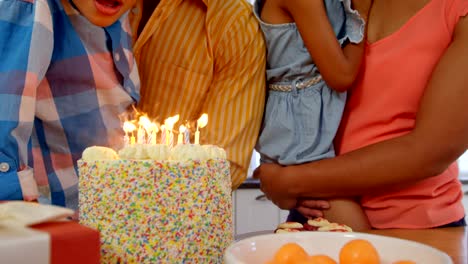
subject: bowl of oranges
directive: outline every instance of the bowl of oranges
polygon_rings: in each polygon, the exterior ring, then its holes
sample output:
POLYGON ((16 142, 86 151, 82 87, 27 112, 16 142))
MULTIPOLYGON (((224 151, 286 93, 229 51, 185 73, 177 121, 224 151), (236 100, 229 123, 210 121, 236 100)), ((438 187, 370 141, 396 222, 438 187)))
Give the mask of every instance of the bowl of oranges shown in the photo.
POLYGON ((251 237, 233 243, 225 251, 224 259, 226 264, 357 264, 453 264, 451 258, 446 254, 432 247, 412 241, 389 237, 369 234, 350 232, 295 232, 291 233, 269 234, 251 237))

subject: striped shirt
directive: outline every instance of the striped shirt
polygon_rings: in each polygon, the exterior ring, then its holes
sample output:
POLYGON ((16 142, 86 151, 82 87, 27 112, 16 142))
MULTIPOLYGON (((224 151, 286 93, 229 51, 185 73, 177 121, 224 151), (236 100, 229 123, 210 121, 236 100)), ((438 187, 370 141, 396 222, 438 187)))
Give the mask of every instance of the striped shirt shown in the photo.
MULTIPOLYGON (((208 125, 200 130, 200 143, 218 145, 225 149, 231 164, 231 176, 234 189, 239 186, 246 177, 250 158, 257 139, 264 108, 265 96, 265 46, 261 31, 251 11, 251 5, 243 0, 161 0, 145 26, 135 41, 134 48, 142 84, 140 109, 151 117, 162 120, 180 113, 180 121, 196 121, 202 113, 207 113, 209 118, 208 125)), ((141 18, 142 0, 138 0, 131 18, 133 32, 137 32, 141 18)))
POLYGON ((78 197, 78 181, 76 163, 85 148, 91 145, 119 147, 123 138, 123 133, 119 116, 135 101, 139 99, 139 81, 136 65, 130 51, 131 41, 129 24, 126 17, 106 28, 94 26, 74 9, 67 0, 0 0, 0 134, 3 138, 0 142, 0 200, 13 199, 21 199, 30 200, 38 198, 38 189, 51 198, 52 203, 76 209, 78 197))

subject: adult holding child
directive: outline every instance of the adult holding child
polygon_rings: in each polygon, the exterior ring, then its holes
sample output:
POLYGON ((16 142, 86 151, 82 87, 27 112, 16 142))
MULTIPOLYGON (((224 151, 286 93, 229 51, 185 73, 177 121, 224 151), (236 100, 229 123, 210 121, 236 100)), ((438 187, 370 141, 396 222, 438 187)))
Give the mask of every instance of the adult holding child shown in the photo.
MULTIPOLYGON (((263 124, 256 149, 260 154, 260 161, 286 165, 302 164, 335 156, 333 141, 339 126, 346 100, 346 92, 357 78, 364 53, 366 30, 366 22, 372 1, 358 0, 291 1, 271 0, 257 0, 254 4, 254 11, 264 33, 267 45, 267 77, 269 92, 263 124)), ((328 219, 345 222, 355 230, 369 229, 368 221, 359 204, 351 197, 346 199, 340 198, 329 200, 331 207, 325 214, 328 219)), ((287 220, 303 222, 306 218, 293 208, 287 220)))
POLYGON ((369 15, 366 52, 360 76, 349 93, 342 122, 335 141, 338 157, 294 166, 281 166, 274 164, 262 164, 254 174, 261 180, 262 190, 280 207, 286 209, 297 208, 302 214, 310 217, 321 215, 326 203, 314 199, 328 199, 336 197, 361 197, 360 203, 373 228, 426 228, 465 225, 461 185, 458 179, 457 159, 468 148, 468 113, 465 108, 468 100, 468 77, 465 72, 468 67, 468 0, 436 0, 398 1, 375 0, 369 15))
POLYGON ((243 0, 225 0, 221 1, 205 0, 139 0, 132 12, 132 29, 135 34, 134 49, 142 84, 141 94, 143 98, 137 107, 151 117, 161 119, 179 114, 181 123, 195 121, 204 113, 208 114, 209 121, 201 134, 200 143, 217 145, 224 148, 231 165, 232 188, 237 188, 246 177, 252 151, 256 141, 263 113, 265 97, 265 46, 261 31, 248 3, 243 0))

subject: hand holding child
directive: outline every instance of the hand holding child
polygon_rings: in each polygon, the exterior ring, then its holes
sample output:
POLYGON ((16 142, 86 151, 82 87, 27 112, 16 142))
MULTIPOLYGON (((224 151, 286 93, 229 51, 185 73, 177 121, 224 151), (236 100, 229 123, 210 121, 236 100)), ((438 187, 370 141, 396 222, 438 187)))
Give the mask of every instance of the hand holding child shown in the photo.
POLYGON ((281 209, 290 209, 297 208, 298 211, 306 217, 310 218, 323 216, 322 210, 331 208, 327 200, 319 200, 311 198, 301 199, 293 196, 285 189, 289 188, 287 183, 289 177, 285 175, 281 165, 270 163, 266 163, 259 166, 253 173, 253 177, 259 179, 261 183, 261 189, 269 199, 281 209))

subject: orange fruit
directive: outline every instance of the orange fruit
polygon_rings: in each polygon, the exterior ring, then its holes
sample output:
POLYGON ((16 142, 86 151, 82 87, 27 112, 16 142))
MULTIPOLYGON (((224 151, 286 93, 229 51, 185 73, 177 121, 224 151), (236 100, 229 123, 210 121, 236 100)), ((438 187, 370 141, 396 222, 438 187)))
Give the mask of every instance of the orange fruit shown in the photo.
POLYGON ((308 254, 306 252, 299 244, 295 243, 288 243, 284 245, 275 253, 273 260, 273 263, 282 264, 294 264, 298 262, 299 261, 304 260, 308 258, 308 254))
POLYGON ((302 260, 295 261, 294 264, 318 264, 315 262, 310 258, 306 258, 302 260))
POLYGON ((339 264, 380 264, 380 258, 378 253, 374 246, 368 241, 363 239, 357 239, 347 242, 341 249, 339 255, 339 264))
POLYGON ((391 263, 394 264, 416 264, 416 262, 408 260, 400 260, 402 261, 398 261, 391 263))
MULTIPOLYGON (((330 257, 326 255, 313 255, 309 257, 310 262, 307 262, 307 264, 337 264, 337 262, 330 257)), ((302 262, 300 263, 302 264, 302 262)), ((306 264, 305 262, 304 264, 306 264)))

